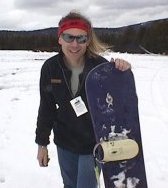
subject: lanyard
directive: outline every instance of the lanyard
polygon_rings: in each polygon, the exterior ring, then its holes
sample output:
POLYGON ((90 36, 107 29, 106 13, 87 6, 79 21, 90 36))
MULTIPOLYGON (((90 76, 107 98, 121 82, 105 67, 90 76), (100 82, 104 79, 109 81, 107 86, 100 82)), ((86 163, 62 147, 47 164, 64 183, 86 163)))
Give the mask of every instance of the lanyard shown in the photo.
POLYGON ((59 61, 59 65, 63 74, 64 79, 67 87, 71 96, 71 98, 74 98, 74 96, 69 86, 65 73, 59 61))

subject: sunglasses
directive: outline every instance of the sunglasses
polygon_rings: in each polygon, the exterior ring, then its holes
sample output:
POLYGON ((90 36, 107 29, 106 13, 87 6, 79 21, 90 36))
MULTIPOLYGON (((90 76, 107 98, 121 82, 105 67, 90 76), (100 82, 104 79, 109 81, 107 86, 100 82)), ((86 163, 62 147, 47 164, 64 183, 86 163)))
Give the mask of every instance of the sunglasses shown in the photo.
POLYGON ((86 35, 79 35, 75 36, 67 33, 62 33, 61 35, 64 41, 68 43, 70 43, 74 41, 76 38, 77 43, 79 44, 83 44, 87 42, 88 40, 88 36, 86 35))

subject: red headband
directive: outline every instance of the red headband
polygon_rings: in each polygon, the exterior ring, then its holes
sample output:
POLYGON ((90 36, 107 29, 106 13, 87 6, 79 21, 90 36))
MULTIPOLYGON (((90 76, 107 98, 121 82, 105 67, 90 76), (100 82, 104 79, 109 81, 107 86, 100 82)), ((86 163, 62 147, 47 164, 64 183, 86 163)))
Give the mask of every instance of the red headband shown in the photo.
POLYGON ((72 28, 76 28, 81 29, 87 32, 88 33, 90 29, 90 25, 88 24, 84 21, 80 19, 68 19, 70 20, 66 20, 61 23, 58 29, 58 37, 60 36, 62 32, 68 29, 72 28))

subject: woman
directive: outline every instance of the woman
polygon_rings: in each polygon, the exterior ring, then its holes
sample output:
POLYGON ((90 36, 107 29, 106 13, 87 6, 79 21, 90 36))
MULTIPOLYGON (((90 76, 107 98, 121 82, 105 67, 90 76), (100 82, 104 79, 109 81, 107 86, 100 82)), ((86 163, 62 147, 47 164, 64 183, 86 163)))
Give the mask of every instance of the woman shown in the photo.
MULTIPOLYGON (((95 139, 90 115, 88 112, 88 108, 85 90, 85 79, 89 71, 99 64, 108 61, 99 55, 102 52, 106 50, 105 46, 100 43, 96 37, 90 21, 85 17, 79 13, 71 12, 59 21, 58 35, 58 42, 60 46, 60 50, 59 54, 52 57, 45 62, 41 69, 40 88, 40 103, 37 123, 36 136, 36 142, 38 145, 38 152, 37 157, 40 166, 47 166, 49 160, 47 146, 49 143, 49 137, 52 129, 54 133, 54 143, 57 145, 58 159, 63 180, 64 188, 97 188, 97 183, 95 173, 94 171, 95 163, 92 153, 95 145, 95 139), (72 100, 80 96, 81 108, 76 108, 72 100)), ((130 68, 130 64, 124 60, 118 59, 114 62, 117 69, 124 71, 130 68)))

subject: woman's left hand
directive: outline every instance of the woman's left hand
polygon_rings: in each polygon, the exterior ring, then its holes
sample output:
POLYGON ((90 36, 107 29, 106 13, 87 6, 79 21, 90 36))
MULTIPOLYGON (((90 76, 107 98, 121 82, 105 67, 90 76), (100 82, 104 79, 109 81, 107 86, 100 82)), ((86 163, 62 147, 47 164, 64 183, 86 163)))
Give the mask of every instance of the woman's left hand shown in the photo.
POLYGON ((131 64, 127 61, 122 59, 116 58, 115 61, 112 57, 111 62, 113 63, 114 62, 115 63, 115 67, 120 70, 123 71, 127 71, 125 70, 131 69, 131 64))

